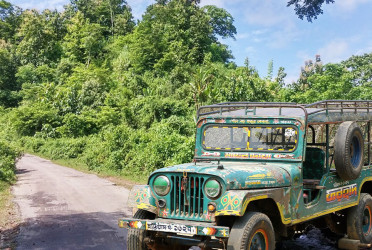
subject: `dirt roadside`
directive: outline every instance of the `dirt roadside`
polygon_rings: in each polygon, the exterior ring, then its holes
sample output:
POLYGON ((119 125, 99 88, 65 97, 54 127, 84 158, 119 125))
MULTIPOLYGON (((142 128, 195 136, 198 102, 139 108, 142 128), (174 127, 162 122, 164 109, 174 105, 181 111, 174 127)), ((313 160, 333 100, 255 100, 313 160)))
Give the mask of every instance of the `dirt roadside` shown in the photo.
POLYGON ((11 188, 8 188, 8 186, 2 186, 3 190, 0 193, 0 202, 1 206, 0 215, 0 249, 14 249, 16 245, 15 239, 19 232, 20 224, 20 213, 18 207, 12 200, 11 188))
POLYGON ((82 173, 73 169, 60 166, 49 161, 26 153, 17 163, 17 182, 13 189, 14 201, 19 208, 21 221, 17 238, 17 249, 126 249, 126 231, 117 227, 117 220, 123 216, 131 216, 130 210, 126 206, 129 190, 108 180, 100 178, 93 174, 82 173))

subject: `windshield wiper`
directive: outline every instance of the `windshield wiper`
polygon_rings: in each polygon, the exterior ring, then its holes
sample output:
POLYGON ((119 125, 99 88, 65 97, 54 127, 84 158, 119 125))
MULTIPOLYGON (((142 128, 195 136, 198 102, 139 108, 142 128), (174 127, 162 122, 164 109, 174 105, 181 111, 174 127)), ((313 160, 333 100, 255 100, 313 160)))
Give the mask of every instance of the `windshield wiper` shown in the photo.
POLYGON ((219 158, 206 158, 194 157, 193 161, 195 164, 195 166, 197 162, 207 162, 216 161, 218 162, 217 167, 217 169, 224 169, 223 165, 221 164, 220 163, 221 159, 219 158))

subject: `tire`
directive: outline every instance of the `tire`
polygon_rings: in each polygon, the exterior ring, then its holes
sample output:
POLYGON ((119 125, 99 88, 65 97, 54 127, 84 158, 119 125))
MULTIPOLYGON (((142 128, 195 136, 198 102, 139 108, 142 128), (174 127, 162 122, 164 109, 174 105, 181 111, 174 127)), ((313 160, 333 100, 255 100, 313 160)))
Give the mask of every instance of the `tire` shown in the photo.
POLYGON ((372 241, 372 196, 366 193, 362 193, 360 196, 360 200, 358 205, 349 209, 347 216, 347 234, 350 239, 360 240, 361 243, 371 243, 372 241))
POLYGON ((349 121, 347 122, 343 122, 339 127, 336 133, 335 139, 334 162, 335 160, 336 171, 340 178, 344 180, 352 180, 358 178, 360 174, 363 165, 364 157, 364 144, 362 132, 356 122, 349 121))
MULTIPOLYGON (((133 229, 129 229, 128 231, 127 240, 127 249, 130 250, 146 250, 148 249, 145 243, 144 244, 144 239, 149 233, 148 231, 144 230, 133 229)), ((155 219, 155 214, 148 212, 149 211, 139 209, 134 215, 133 218, 140 219, 155 219)))
POLYGON ((275 236, 273 227, 271 222, 269 218, 265 214, 257 212, 248 212, 242 217, 236 220, 231 230, 229 239, 228 240, 227 249, 230 250, 255 250, 253 249, 271 250, 275 249, 275 236))

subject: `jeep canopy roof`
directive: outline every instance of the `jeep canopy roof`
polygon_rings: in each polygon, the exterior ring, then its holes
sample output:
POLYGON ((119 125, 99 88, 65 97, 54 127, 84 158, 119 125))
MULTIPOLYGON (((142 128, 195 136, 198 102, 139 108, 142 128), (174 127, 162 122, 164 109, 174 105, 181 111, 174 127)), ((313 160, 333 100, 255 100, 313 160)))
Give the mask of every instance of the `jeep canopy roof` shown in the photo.
POLYGON ((284 103, 280 102, 230 102, 200 107, 198 111, 198 120, 205 117, 238 117, 242 118, 255 117, 270 117, 275 118, 279 117, 286 118, 292 118, 305 119, 309 124, 322 123, 333 123, 345 121, 355 121, 372 120, 372 100, 365 101, 353 100, 354 101, 340 100, 327 100, 309 104, 284 103))

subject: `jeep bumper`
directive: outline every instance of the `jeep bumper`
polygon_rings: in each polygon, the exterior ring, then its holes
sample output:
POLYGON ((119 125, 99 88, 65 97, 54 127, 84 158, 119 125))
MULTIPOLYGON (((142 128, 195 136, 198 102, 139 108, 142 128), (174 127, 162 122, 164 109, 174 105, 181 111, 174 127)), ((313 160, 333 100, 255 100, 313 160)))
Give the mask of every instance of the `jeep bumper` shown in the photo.
POLYGON ((217 226, 211 223, 200 222, 179 220, 161 219, 160 218, 153 220, 140 219, 130 218, 124 218, 119 220, 119 227, 124 228, 128 228, 141 230, 145 230, 185 235, 196 236, 212 236, 220 238, 225 238, 229 237, 229 233, 230 231, 229 227, 217 226))

